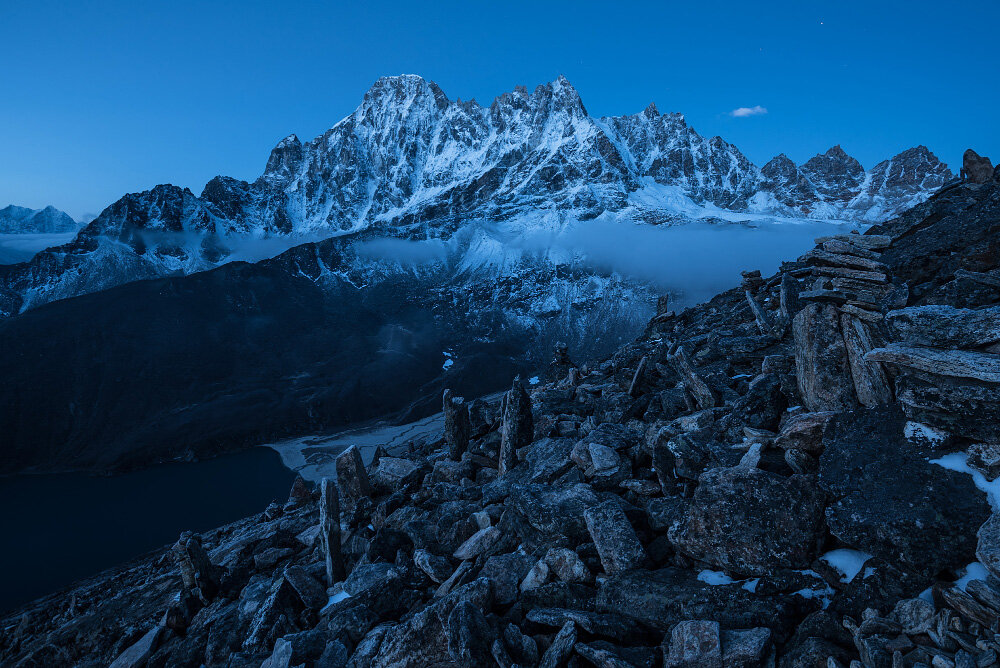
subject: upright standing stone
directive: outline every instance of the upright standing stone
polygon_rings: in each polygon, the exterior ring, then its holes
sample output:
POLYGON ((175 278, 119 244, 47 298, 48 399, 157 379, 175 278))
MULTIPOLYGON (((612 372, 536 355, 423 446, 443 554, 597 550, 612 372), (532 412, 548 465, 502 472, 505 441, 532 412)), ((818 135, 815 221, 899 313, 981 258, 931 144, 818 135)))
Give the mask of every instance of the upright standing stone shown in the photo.
POLYGON ((443 393, 444 434, 449 453, 449 457, 453 460, 460 460, 468 445, 470 437, 471 425, 468 405, 460 398, 453 397, 450 389, 445 389, 443 393))
POLYGON ((321 549, 324 556, 327 581, 328 586, 332 586, 336 582, 344 580, 346 576, 341 549, 340 518, 340 511, 339 496, 336 485, 329 478, 324 478, 320 485, 321 494, 320 503, 320 533, 321 549))
POLYGON ((802 307, 798 297, 800 291, 798 282, 790 273, 783 273, 781 278, 780 289, 780 312, 782 319, 790 322, 802 307))
POLYGON ((371 492, 369 477, 361 456, 356 446, 352 445, 339 455, 336 460, 337 482, 344 495, 353 501, 364 496, 369 496, 371 492))
POLYGON ((517 464, 517 450, 530 444, 533 439, 534 425, 530 399, 518 375, 514 380, 510 391, 506 393, 503 409, 503 417, 501 429, 501 443, 499 459, 499 474, 503 475, 517 464))
POLYGON ((193 594, 204 603, 214 596, 218 589, 217 569, 212 564, 207 554, 202 546, 200 537, 190 532, 184 532, 171 549, 174 560, 180 572, 184 588, 193 594))
POLYGON ((841 411, 856 407, 856 398, 844 339, 840 330, 839 311, 835 305, 810 302, 793 318, 793 330, 796 376, 799 392, 807 408, 811 411, 841 411))
POLYGON ((859 402, 869 407, 890 403, 893 398, 888 379, 880 363, 866 360, 865 355, 876 347, 873 343, 871 330, 863 320, 855 316, 844 313, 840 315, 840 321, 855 388, 859 402))

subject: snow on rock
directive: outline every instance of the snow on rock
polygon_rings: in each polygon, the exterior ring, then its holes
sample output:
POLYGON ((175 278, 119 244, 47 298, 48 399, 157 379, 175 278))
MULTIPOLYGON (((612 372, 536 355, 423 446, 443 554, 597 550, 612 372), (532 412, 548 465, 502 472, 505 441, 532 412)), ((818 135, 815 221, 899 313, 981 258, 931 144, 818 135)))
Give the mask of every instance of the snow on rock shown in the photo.
POLYGON ((1000 511, 1000 478, 992 482, 987 480, 983 474, 969 466, 967 454, 963 452, 947 454, 939 458, 930 460, 930 463, 938 465, 946 469, 971 475, 975 486, 986 494, 989 502, 994 512, 1000 511))
POLYGON ((820 558, 842 574, 841 582, 848 583, 852 581, 856 575, 860 572, 866 561, 870 559, 872 555, 857 550, 845 548, 839 548, 823 554, 820 558))

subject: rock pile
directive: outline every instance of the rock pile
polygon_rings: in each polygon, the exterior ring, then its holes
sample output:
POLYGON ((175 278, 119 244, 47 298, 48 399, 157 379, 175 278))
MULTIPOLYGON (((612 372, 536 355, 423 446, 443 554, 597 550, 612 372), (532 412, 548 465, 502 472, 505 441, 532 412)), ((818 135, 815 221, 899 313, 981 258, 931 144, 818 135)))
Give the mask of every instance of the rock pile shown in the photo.
MULTIPOLYGON (((526 666, 677 667, 1000 666, 1000 519, 966 470, 993 481, 999 473, 1000 298, 985 290, 947 301, 959 292, 923 286, 898 253, 916 235, 947 219, 940 211, 959 201, 965 214, 1000 222, 1000 185, 987 185, 933 199, 901 232, 832 236, 770 278, 748 272, 741 287, 681 313, 660 312, 642 337, 603 362, 574 367, 560 348, 551 368, 563 374, 528 391, 518 379, 498 402, 465 402, 444 393, 445 432, 440 442, 401 453, 377 452, 367 467, 354 447, 339 455, 335 476, 310 493, 298 482, 287 504, 200 537, 183 535, 171 554, 143 560, 101 579, 118 594, 101 599, 98 582, 79 586, 71 604, 56 595, 9 619, 2 634, 4 665, 76 664, 271 666, 526 666)), ((984 281, 1000 280, 1000 258, 984 261, 978 245, 972 268, 984 281)))

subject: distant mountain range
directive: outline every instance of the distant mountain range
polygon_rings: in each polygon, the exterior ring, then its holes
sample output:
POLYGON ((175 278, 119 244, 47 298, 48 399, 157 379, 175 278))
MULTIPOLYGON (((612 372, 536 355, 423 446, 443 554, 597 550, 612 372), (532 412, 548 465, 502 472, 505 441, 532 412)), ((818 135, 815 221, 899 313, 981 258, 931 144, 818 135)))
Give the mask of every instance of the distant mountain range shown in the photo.
POLYGON ((290 136, 272 150, 263 175, 252 183, 216 176, 199 195, 169 184, 120 198, 63 246, 46 249, 25 263, 0 266, 0 315, 0 337, 0 375, 9 381, 0 422, 8 447, 0 471, 129 468, 178 457, 205 456, 270 440, 386 416, 414 418, 440 410, 443 387, 470 397, 501 389, 515 373, 536 374, 545 367, 558 340, 580 361, 606 355, 637 334, 653 314, 658 296, 676 289, 704 288, 707 275, 727 273, 736 281, 747 254, 725 252, 725 243, 772 244, 811 235, 815 225, 788 225, 812 218, 857 223, 887 216, 927 197, 952 176, 948 168, 920 146, 867 170, 837 147, 798 166, 782 155, 760 169, 720 138, 703 139, 677 114, 660 114, 653 106, 634 116, 593 119, 566 79, 502 95, 489 106, 449 100, 436 85, 413 75, 379 79, 355 112, 309 143, 290 136), (667 252, 690 241, 690 234, 711 234, 706 257, 667 252), (677 280, 666 285, 653 276, 666 267, 677 280), (717 234, 724 224, 736 234, 717 234))
POLYGON ((43 209, 33 209, 12 205, 0 209, 0 234, 52 234, 76 231, 81 226, 67 214, 51 206, 47 206, 43 209))
POLYGON ((763 216, 878 222, 921 201, 953 176, 948 167, 922 145, 905 151, 867 170, 837 146, 799 166, 782 154, 758 169, 737 148, 718 137, 702 138, 679 113, 660 114, 653 104, 637 115, 597 118, 589 116, 577 91, 562 77, 529 92, 521 86, 486 105, 449 99, 437 85, 414 75, 381 78, 366 94, 355 112, 306 144, 292 134, 273 148, 262 176, 252 183, 222 176, 211 179, 200 196, 169 184, 126 196, 107 208, 70 243, 46 250, 27 263, 0 269, 0 315, 11 315, 47 302, 138 280, 201 271, 235 259, 259 259, 260 248, 280 249, 316 239, 363 230, 410 239, 447 238, 470 221, 501 223, 526 233, 599 217, 654 224, 676 224, 696 220, 751 220, 763 216))

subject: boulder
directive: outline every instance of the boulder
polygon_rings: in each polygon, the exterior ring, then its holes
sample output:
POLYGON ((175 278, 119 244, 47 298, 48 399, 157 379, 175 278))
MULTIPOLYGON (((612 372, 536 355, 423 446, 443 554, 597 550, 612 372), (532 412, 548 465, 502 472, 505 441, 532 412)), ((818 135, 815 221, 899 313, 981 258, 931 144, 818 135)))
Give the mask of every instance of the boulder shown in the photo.
POLYGON ((496 636, 479 607, 468 600, 462 600, 452 609, 447 620, 447 648, 449 657, 458 665, 475 666, 484 666, 490 664, 492 657, 491 649, 496 636))
POLYGON ((702 475, 685 519, 669 532, 670 540, 678 551, 733 573, 749 575, 767 575, 786 568, 799 569, 807 568, 814 558, 823 534, 823 512, 825 497, 817 488, 814 476, 794 475, 785 477, 756 468, 733 467, 726 469, 713 469, 702 475))
POLYGON ((712 619, 727 628, 752 628, 759 625, 783 632, 793 620, 801 618, 802 608, 784 599, 770 599, 751 593, 740 583, 710 585, 698 579, 694 571, 673 567, 650 571, 639 569, 625 572, 609 577, 601 583, 594 605, 597 611, 623 616, 660 633, 666 633, 677 623, 691 618, 712 619))
POLYGON ((533 558, 522 552, 516 551, 511 553, 489 557, 478 575, 491 581, 495 600, 498 605, 508 605, 515 602, 518 597, 520 584, 528 574, 535 562, 533 558))
POLYGON ((975 488, 970 476, 930 463, 927 455, 917 450, 904 436, 905 418, 896 406, 852 411, 836 416, 827 428, 819 471, 819 484, 833 499, 826 510, 826 522, 832 534, 848 545, 908 570, 933 575, 943 570, 960 568, 974 559, 974 533, 990 514, 984 495, 975 488))
POLYGON ((354 501, 362 497, 370 496, 371 492, 369 477, 364 465, 361 455, 356 446, 352 445, 337 456, 335 467, 337 476, 337 484, 342 494, 349 500, 354 501))
POLYGON ((394 626, 384 635, 377 651, 371 658, 369 665, 373 668, 386 668, 402 666, 416 666, 447 665, 455 660, 449 648, 469 647, 479 630, 461 631, 462 624, 456 619, 456 634, 452 633, 452 627, 449 623, 453 611, 462 604, 464 612, 458 613, 459 618, 472 614, 463 604, 468 604, 478 610, 488 610, 492 602, 491 588, 488 579, 478 579, 454 590, 439 600, 421 609, 405 621, 394 626), (461 637, 464 632, 468 641, 463 641, 461 637))
POLYGON ((669 644, 664 649, 664 668, 723 668, 720 629, 719 623, 712 621, 683 621, 674 626, 670 634, 669 644))
POLYGON ((858 401, 863 405, 871 407, 890 403, 893 398, 888 379, 882 365, 877 362, 867 360, 866 355, 875 348, 874 337, 870 325, 860 318, 843 312, 839 318, 849 361, 854 386, 858 401))
POLYGON ((963 155, 963 165, 960 172, 961 180, 976 184, 983 184, 989 182, 993 177, 993 167, 989 158, 985 156, 980 156, 977 152, 970 148, 965 151, 963 155))
POLYGON ((539 664, 539 668, 559 668, 563 666, 572 653, 577 637, 576 627, 572 621, 568 621, 560 630, 549 647, 542 656, 539 664))
POLYGON ((501 531, 492 525, 478 531, 470 537, 454 552, 453 557, 460 560, 468 560, 489 552, 498 544, 502 536, 501 531))
POLYGON ((554 535, 562 534, 575 539, 584 539, 587 535, 587 525, 584 519, 585 509, 599 502, 591 486, 581 483, 555 487, 547 485, 519 485, 512 488, 509 501, 512 508, 527 521, 529 526, 545 534, 554 535))
POLYGON ((979 528, 977 532, 976 558, 986 567, 988 571, 996 577, 1000 578, 1000 513, 994 513, 979 528))
POLYGON ((823 435, 827 425, 835 413, 831 411, 819 411, 821 412, 801 413, 787 419, 782 426, 775 440, 775 446, 786 450, 797 449, 809 454, 817 455, 822 452, 823 444, 823 435))
POLYGON ((125 650, 110 664, 110 668, 139 668, 144 665, 155 650, 162 636, 166 629, 161 626, 155 626, 147 632, 137 641, 125 650))
POLYGON ((754 629, 721 631, 722 665, 726 668, 763 668, 766 664, 767 656, 771 649, 772 634, 769 628, 759 627, 754 629))
POLYGON ((568 548, 560 547, 553 547, 547 551, 543 559, 549 570, 560 580, 564 582, 588 582, 593 580, 593 575, 576 552, 568 548))
POLYGON ((977 309, 957 308, 946 305, 915 306, 891 311, 885 315, 885 322, 893 338, 911 345, 945 348, 977 348, 1000 342, 1000 306, 996 306, 977 309))
POLYGON ((633 528, 618 502, 609 500, 587 508, 584 513, 587 528, 596 546, 602 564, 606 573, 612 574, 646 565, 648 558, 633 528))
POLYGON ((809 411, 837 411, 855 407, 856 399, 847 351, 840 328, 838 309, 833 305, 813 302, 806 305, 793 319, 793 334, 797 384, 801 396, 809 411))

